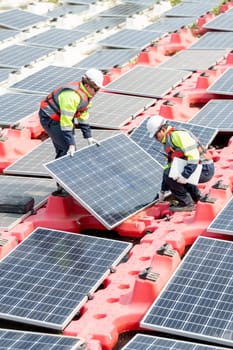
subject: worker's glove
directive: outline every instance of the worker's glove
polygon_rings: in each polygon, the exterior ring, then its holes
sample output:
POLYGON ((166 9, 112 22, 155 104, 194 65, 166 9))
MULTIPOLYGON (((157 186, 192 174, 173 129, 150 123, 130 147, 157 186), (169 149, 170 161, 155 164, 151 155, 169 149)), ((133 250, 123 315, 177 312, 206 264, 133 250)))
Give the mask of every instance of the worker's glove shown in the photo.
POLYGON ((181 184, 187 184, 188 180, 187 182, 188 179, 184 178, 181 174, 176 180, 176 182, 180 183, 181 184))
POLYGON ((92 137, 88 138, 87 139, 88 145, 93 145, 100 146, 100 143, 92 137))
POLYGON ((73 157, 74 155, 75 150, 75 146, 74 145, 70 145, 68 150, 67 155, 70 155, 68 156, 73 157))

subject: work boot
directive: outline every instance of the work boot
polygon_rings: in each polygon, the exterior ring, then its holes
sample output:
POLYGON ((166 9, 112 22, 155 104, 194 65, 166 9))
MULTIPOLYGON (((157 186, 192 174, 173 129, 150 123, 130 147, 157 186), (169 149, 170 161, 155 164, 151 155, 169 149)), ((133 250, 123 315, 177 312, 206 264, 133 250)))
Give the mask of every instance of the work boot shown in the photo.
POLYGON ((193 203, 188 204, 184 204, 177 202, 179 203, 174 204, 169 207, 169 210, 173 212, 190 212, 195 210, 195 204, 193 203))

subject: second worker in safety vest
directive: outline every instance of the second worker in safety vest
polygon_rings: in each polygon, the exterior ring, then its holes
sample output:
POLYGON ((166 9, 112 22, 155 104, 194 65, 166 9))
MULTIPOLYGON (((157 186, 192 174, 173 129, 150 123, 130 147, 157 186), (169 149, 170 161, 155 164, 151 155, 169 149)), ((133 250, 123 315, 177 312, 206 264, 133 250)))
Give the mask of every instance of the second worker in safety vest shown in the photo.
MULTIPOLYGON (((91 100, 100 88, 103 88, 103 82, 104 78, 102 72, 94 67, 85 72, 80 81, 76 81, 59 87, 52 92, 41 101, 39 112, 40 123, 52 141, 55 149, 55 159, 56 159, 67 154, 73 157, 76 147, 74 136, 75 125, 78 124, 84 137, 87 141, 89 145, 94 144, 99 144, 92 136, 91 129, 88 120, 89 115, 88 110, 91 106, 91 100)), ((58 191, 52 194, 60 195, 63 189, 58 187, 58 191)))
POLYGON ((167 163, 164 169, 161 190, 159 193, 159 199, 160 201, 165 199, 165 193, 170 190, 173 196, 177 200, 177 204, 171 205, 170 210, 175 212, 178 211, 191 211, 195 209, 195 204, 201 198, 201 194, 197 186, 192 184, 188 183, 188 179, 192 173, 196 170, 198 164, 202 164, 201 174, 199 179, 199 183, 204 183, 210 180, 214 174, 214 163, 210 153, 199 141, 196 137, 186 130, 173 128, 166 119, 159 115, 149 117, 147 124, 147 129, 149 133, 149 137, 153 137, 164 145, 167 159, 167 163), (187 160, 187 164, 185 166, 181 175, 176 179, 169 177, 170 168, 174 157, 181 158, 187 160))

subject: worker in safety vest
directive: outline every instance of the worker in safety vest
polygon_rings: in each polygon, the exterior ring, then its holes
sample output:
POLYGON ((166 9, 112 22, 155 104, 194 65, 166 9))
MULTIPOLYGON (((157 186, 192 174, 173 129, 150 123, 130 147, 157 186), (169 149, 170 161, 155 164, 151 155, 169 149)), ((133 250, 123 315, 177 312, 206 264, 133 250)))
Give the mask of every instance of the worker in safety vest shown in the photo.
POLYGON ((170 190, 177 203, 170 206, 170 210, 174 212, 187 211, 193 211, 195 208, 195 204, 201 199, 201 193, 196 185, 188 183, 188 179, 192 173, 196 170, 198 164, 202 164, 201 174, 199 179, 199 183, 204 183, 210 180, 214 174, 214 163, 210 153, 199 141, 196 137, 186 130, 173 128, 165 118, 159 115, 149 117, 147 124, 147 128, 150 138, 154 137, 158 141, 164 145, 164 147, 167 159, 167 163, 164 168, 161 190, 159 193, 159 200, 162 201, 165 199, 165 193, 170 190), (187 162, 180 176, 175 179, 169 177, 170 168, 174 157, 185 159, 187 162))
MULTIPOLYGON (((40 123, 52 140, 56 154, 55 159, 65 155, 73 157, 76 149, 74 134, 75 125, 79 125, 82 132, 83 136, 87 141, 89 145, 93 144, 100 145, 92 136, 91 129, 88 120, 89 115, 88 110, 91 106, 91 100, 96 94, 99 89, 103 87, 103 82, 104 78, 102 72, 94 68, 91 68, 85 72, 80 81, 70 83, 57 88, 41 101, 39 112, 40 123)), ((58 184, 58 191, 52 193, 59 196, 63 190, 58 184)))

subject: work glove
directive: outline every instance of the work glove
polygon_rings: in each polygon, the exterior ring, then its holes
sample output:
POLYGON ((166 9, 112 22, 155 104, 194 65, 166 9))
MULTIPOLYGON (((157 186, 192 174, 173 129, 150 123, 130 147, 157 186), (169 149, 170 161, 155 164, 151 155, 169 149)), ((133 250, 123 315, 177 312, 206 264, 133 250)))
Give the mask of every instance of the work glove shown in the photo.
POLYGON ((176 182, 180 183, 181 184, 187 184, 188 180, 187 182, 188 179, 184 178, 181 174, 176 180, 176 182))
POLYGON ((67 155, 70 155, 68 156, 73 157, 74 155, 75 150, 75 146, 74 145, 70 145, 68 150, 67 155))
POLYGON ((100 146, 100 143, 92 137, 88 138, 87 139, 88 145, 93 145, 100 146))

